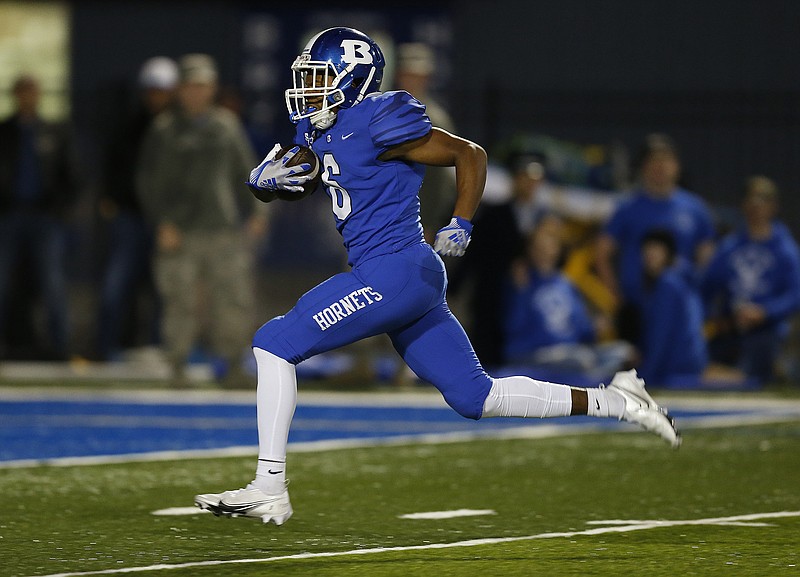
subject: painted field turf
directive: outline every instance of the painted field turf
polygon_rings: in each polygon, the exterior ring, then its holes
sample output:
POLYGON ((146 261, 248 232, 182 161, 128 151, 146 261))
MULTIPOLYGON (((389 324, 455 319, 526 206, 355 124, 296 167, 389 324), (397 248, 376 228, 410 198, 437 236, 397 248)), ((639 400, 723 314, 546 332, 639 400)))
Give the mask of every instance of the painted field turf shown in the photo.
POLYGON ((234 488, 248 482, 253 470, 253 457, 203 458, 77 466, 19 466, 0 468, 0 490, 6 501, 0 516, 0 575, 140 574, 165 576, 335 575, 375 577, 417 575, 800 575, 800 419, 781 417, 782 422, 748 426, 749 418, 736 410, 724 417, 745 425, 716 428, 705 414, 686 430, 684 448, 674 453, 659 440, 644 433, 618 434, 589 430, 565 430, 566 436, 534 439, 500 439, 439 443, 429 436, 426 443, 398 440, 398 445, 291 452, 289 474, 295 515, 284 527, 264 526, 252 520, 215 518, 211 515, 155 516, 153 510, 190 506, 194 493, 234 488), (495 514, 441 519, 399 518, 411 513, 462 509, 491 510, 495 514))

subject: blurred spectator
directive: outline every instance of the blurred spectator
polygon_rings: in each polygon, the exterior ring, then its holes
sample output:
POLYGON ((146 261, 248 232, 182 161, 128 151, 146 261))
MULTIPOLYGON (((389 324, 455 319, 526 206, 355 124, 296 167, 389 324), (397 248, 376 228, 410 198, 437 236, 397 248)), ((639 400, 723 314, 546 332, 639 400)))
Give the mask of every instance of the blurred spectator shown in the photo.
POLYGON ((215 61, 206 54, 190 54, 179 59, 180 81, 177 95, 178 109, 159 115, 145 136, 138 179, 138 190, 146 216, 156 229, 155 274, 163 302, 163 337, 176 385, 184 385, 186 359, 198 338, 202 315, 198 305, 201 294, 205 297, 211 326, 208 335, 213 352, 224 360, 228 369, 225 379, 228 386, 241 386, 245 381, 241 360, 254 328, 251 319, 254 293, 251 246, 247 245, 245 231, 252 239, 264 235, 266 224, 265 205, 256 202, 245 185, 255 159, 251 146, 238 119, 230 111, 214 105, 218 75, 215 61))
POLYGON ((26 279, 24 288, 28 293, 40 290, 46 314, 45 355, 54 359, 65 359, 68 353, 69 317, 66 270, 67 228, 66 216, 78 195, 77 164, 71 130, 64 124, 46 121, 39 116, 40 86, 36 78, 24 74, 13 83, 15 113, 0 124, 0 335, 7 332, 9 293, 19 264, 27 260, 36 282, 26 279))
POLYGON ((640 183, 631 196, 618 204, 598 239, 596 261, 598 275, 616 296, 619 308, 618 319, 619 336, 632 342, 637 340, 639 328, 636 312, 641 304, 643 275, 640 249, 642 240, 649 231, 659 229, 671 232, 676 250, 676 265, 692 271, 705 265, 713 252, 714 229, 710 211, 701 199, 678 185, 681 169, 677 148, 670 138, 661 134, 651 134, 646 139, 640 155, 639 169, 640 183))
MULTIPOLYGON (((422 43, 408 43, 397 46, 397 69, 395 81, 397 89, 406 91, 424 104, 432 125, 453 133, 455 127, 450 115, 435 99, 429 92, 432 76, 435 70, 435 60, 433 52, 428 46, 422 43)), ((426 170, 425 178, 419 192, 421 209, 420 216, 426 240, 432 244, 436 233, 440 228, 448 223, 451 217, 456 194, 454 169, 447 167, 434 167, 428 166, 426 170)))
POLYGON ((671 231, 659 229, 652 229, 644 235, 640 244, 640 256, 643 266, 643 292, 639 301, 641 325, 641 339, 638 343, 641 357, 641 362, 638 368, 639 373, 649 384, 666 386, 685 387, 698 386, 708 361, 705 338, 703 334, 703 311, 699 293, 691 283, 685 271, 676 266, 677 246, 671 231))
POLYGON ((703 293, 713 328, 710 344, 710 352, 714 361, 738 368, 748 376, 767 382, 773 378, 776 359, 788 334, 790 319, 800 306, 800 249, 786 226, 776 218, 778 207, 778 191, 773 181, 763 176, 755 176, 746 180, 741 208, 744 218, 744 225, 723 239, 706 272, 703 282, 703 293))
POLYGON ((147 60, 141 67, 138 79, 138 99, 136 109, 113 134, 110 141, 104 187, 99 201, 98 210, 106 230, 107 259, 102 280, 97 327, 96 353, 101 360, 109 360, 118 356, 123 346, 136 344, 136 331, 142 324, 146 335, 143 344, 156 345, 159 341, 159 329, 158 298, 152 274, 153 233, 145 220, 136 191, 135 178, 143 136, 155 117, 172 106, 178 79, 178 66, 172 59, 160 56, 147 60), (140 294, 146 298, 150 306, 141 310, 140 294))
POLYGON ((248 121, 245 112, 245 102, 239 90, 235 86, 227 85, 219 88, 217 99, 217 104, 221 107, 229 110, 234 113, 241 122, 254 150, 256 151, 257 155, 261 154, 265 155, 276 141, 273 135, 267 133, 267 131, 256 128, 252 123, 248 121))
POLYGON ((525 237, 532 232, 538 219, 543 213, 537 202, 536 191, 545 175, 541 157, 535 154, 518 152, 510 155, 506 161, 510 179, 508 185, 511 190, 510 198, 498 203, 482 202, 474 218, 474 229, 470 248, 450 275, 448 294, 456 295, 463 291, 468 293, 465 300, 470 320, 468 331, 472 343, 478 356, 486 366, 493 367, 505 363, 504 344, 505 332, 503 324, 504 304, 504 288, 512 262, 523 254, 525 237))
POLYGON ((598 343, 598 328, 582 296, 575 287, 558 269, 563 257, 563 225, 557 216, 545 216, 528 239, 526 257, 512 265, 512 281, 507 292, 505 317, 506 339, 505 345, 506 361, 513 364, 526 364, 562 373, 579 373, 600 380, 611 377, 616 371, 633 365, 633 346, 623 341, 598 343))

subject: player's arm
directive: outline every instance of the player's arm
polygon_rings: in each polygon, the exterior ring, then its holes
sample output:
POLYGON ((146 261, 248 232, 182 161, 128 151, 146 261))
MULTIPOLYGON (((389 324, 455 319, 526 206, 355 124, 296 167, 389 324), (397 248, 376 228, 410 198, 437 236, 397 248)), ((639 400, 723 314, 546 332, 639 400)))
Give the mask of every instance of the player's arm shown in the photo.
POLYGON ((462 256, 470 242, 472 227, 471 220, 476 211, 483 193, 487 171, 487 156, 483 148, 472 142, 456 136, 438 128, 433 128, 425 136, 394 146, 379 156, 380 160, 400 160, 434 166, 453 166, 456 170, 456 182, 457 196, 453 212, 453 217, 450 223, 438 232, 434 244, 434 249, 440 254, 448 256, 462 256))
POLYGON ((457 198, 452 216, 471 221, 480 202, 485 184, 487 171, 487 155, 483 148, 470 141, 451 134, 439 128, 434 127, 423 137, 394 146, 379 156, 379 160, 401 160, 433 166, 454 166, 456 171, 457 198))

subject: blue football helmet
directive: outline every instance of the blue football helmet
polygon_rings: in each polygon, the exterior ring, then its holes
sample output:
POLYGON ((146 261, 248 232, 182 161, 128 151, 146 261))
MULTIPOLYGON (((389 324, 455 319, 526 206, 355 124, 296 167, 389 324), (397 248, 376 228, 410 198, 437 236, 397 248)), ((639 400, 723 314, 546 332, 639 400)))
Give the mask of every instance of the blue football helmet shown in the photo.
POLYGON ((377 44, 365 34, 352 28, 337 27, 322 31, 312 38, 292 65, 293 87, 287 90, 285 96, 290 118, 295 123, 304 118, 310 118, 314 127, 323 130, 332 126, 335 121, 337 107, 350 108, 362 100, 365 95, 379 90, 382 79, 385 62, 383 54, 377 44))

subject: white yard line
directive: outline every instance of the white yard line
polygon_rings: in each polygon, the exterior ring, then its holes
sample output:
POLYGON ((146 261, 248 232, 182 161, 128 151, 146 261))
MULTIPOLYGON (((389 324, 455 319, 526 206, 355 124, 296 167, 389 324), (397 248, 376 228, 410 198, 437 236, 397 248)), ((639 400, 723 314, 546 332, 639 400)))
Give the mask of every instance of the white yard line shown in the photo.
POLYGON ((302 553, 272 557, 190 562, 177 564, 161 564, 138 567, 121 568, 93 571, 52 574, 38 577, 76 577, 146 572, 164 570, 247 564, 266 563, 282 561, 366 555, 396 552, 415 551, 491 545, 531 540, 561 538, 567 538, 629 532, 679 526, 707 525, 757 527, 766 525, 762 523, 754 524, 748 522, 772 519, 800 517, 800 511, 781 511, 777 512, 747 514, 734 516, 686 520, 676 520, 628 521, 618 520, 593 522, 595 524, 608 523, 608 526, 569 532, 550 532, 526 536, 476 539, 456 542, 392 547, 383 547, 335 552, 302 553))
POLYGON ((478 516, 497 515, 496 511, 489 509, 478 510, 470 509, 460 509, 456 510, 439 511, 419 512, 400 515, 397 517, 401 519, 422 520, 434 520, 449 519, 470 516, 478 516))

